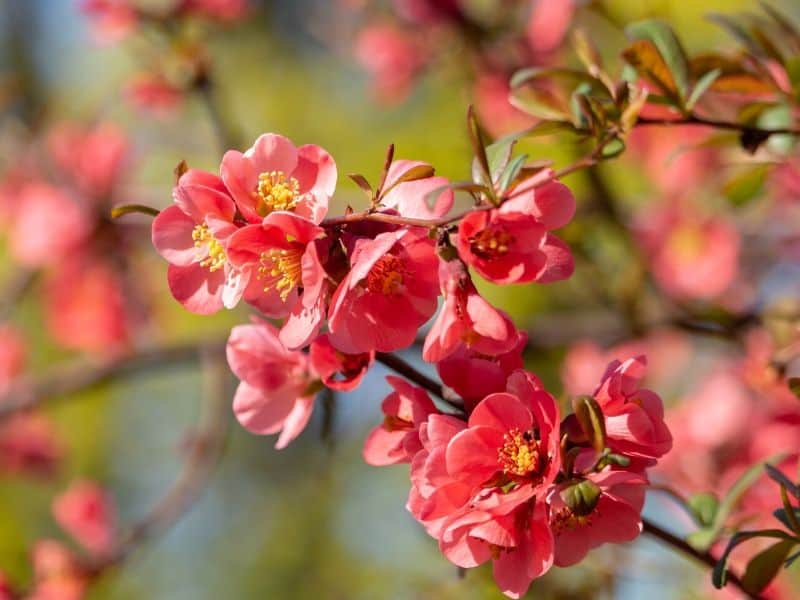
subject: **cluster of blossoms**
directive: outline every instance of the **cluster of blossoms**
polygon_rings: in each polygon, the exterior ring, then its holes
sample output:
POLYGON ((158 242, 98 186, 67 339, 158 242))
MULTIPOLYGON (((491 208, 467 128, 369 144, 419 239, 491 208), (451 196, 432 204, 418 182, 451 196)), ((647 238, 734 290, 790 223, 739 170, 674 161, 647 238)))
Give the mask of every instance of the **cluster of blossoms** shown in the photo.
POLYGON ((425 71, 433 68, 456 48, 470 56, 469 66, 474 70, 473 96, 478 112, 493 134, 500 135, 529 126, 533 119, 509 103, 509 79, 514 72, 526 67, 551 65, 565 38, 577 7, 575 0, 514 0, 510 2, 491 2, 480 8, 465 0, 392 0, 389 4, 391 11, 365 10, 366 16, 355 39, 354 56, 371 77, 376 98, 385 103, 397 103, 405 99, 416 81, 425 71))
POLYGON ((131 76, 125 87, 124 96, 132 106, 157 114, 168 114, 181 105, 187 93, 206 85, 209 69, 210 58, 203 41, 198 35, 197 23, 211 24, 215 27, 240 23, 251 11, 249 0, 172 0, 160 5, 140 0, 82 0, 82 9, 92 22, 95 37, 102 43, 120 42, 146 29, 156 37, 163 37, 161 51, 139 56, 144 65, 140 71, 131 76))
POLYGON ((570 221, 576 207, 571 193, 547 168, 510 185, 495 202, 486 199, 460 215, 449 216, 454 204, 453 190, 424 163, 397 159, 388 165, 369 211, 325 219, 338 176, 333 158, 318 145, 296 146, 280 135, 264 134, 244 153, 231 150, 223 156, 219 175, 190 169, 181 174, 173 192, 174 204, 158 214, 152 225, 152 244, 169 263, 168 283, 174 297, 191 311, 206 315, 244 300, 261 313, 251 323, 233 328, 227 347, 228 363, 241 381, 232 404, 242 426, 257 434, 280 434, 276 446, 282 449, 304 429, 312 413, 315 393, 324 386, 341 391, 356 387, 379 354, 408 348, 431 317, 422 350, 423 360, 434 363, 448 389, 448 407, 440 410, 424 390, 399 377, 387 378, 394 391, 383 401, 384 422, 369 435, 363 455, 371 465, 411 462, 410 512, 440 544, 443 553, 458 566, 471 567, 493 559, 497 581, 508 596, 517 597, 552 565, 573 565, 599 543, 628 541, 639 535, 648 468, 672 447, 659 397, 638 385, 646 367, 644 356, 610 364, 593 396, 576 399, 576 412, 562 421, 558 404, 535 375, 523 370, 522 353, 527 338, 507 315, 480 296, 469 270, 496 284, 559 281, 570 276, 574 267, 568 246, 551 232, 570 221))

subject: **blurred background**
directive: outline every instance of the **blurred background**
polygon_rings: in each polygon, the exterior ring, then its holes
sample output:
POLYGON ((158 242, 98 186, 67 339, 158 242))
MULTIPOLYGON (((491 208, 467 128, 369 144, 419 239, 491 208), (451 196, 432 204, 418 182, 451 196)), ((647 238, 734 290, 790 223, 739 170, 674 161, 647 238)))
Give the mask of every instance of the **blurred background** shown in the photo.
MULTIPOLYGON (((232 421, 222 460, 197 505, 166 534, 146 544, 90 589, 87 598, 194 600, 228 598, 433 599, 501 598, 486 566, 461 577, 404 509, 408 488, 407 467, 371 468, 359 456, 366 433, 381 420, 380 403, 388 391, 384 368, 376 364, 358 390, 319 403, 311 424, 297 441, 281 452, 273 449, 274 440, 252 436, 232 421)), ((464 123, 467 106, 475 101, 474 71, 453 51, 440 53, 403 92, 376 89, 369 67, 354 53, 354 40, 367 19, 368 2, 315 0, 255 1, 246 18, 217 27, 199 24, 197 35, 210 59, 215 109, 242 151, 262 132, 280 132, 298 144, 315 143, 330 151, 337 163, 340 181, 331 214, 365 206, 362 194, 344 174, 360 172, 373 182, 378 176, 387 144, 395 143, 397 157, 424 160, 451 180, 469 179, 470 150, 464 123)), ((112 204, 137 203, 162 208, 169 204, 174 168, 183 159, 193 167, 216 171, 223 151, 207 106, 196 94, 154 112, 127 100, 128 83, 165 41, 142 36, 117 43, 99 40, 95 25, 73 0, 1 0, 0 5, 0 159, 8 181, 19 162, 59 185, 51 164, 38 158, 52 146, 50 132, 62 123, 114 123, 125 136, 125 156, 115 174, 112 204)), ((47 403, 40 411, 47 420, 49 448, 39 448, 49 466, 32 474, 11 468, 0 470, 0 569, 15 583, 31 578, 30 548, 41 538, 67 539, 51 517, 51 499, 77 477, 96 480, 113 496, 121 523, 136 521, 157 500, 179 472, 187 436, 198 420, 204 379, 196 360, 144 370, 47 403)), ((127 348, 226 339, 231 326, 248 320, 247 307, 209 317, 193 316, 172 299, 166 286, 166 266, 149 245, 148 219, 135 215, 125 217, 126 287, 109 292, 102 282, 83 283, 83 265, 63 282, 51 274, 40 275, 13 255, 14 234, 7 231, 0 249, 0 290, 7 290, 0 322, 9 321, 24 339, 27 374, 39 375, 82 352, 103 358, 123 339, 127 348), (81 310, 95 315, 117 302, 132 303, 123 333, 71 345, 92 322, 81 310), (70 304, 79 314, 59 330, 50 312, 70 304), (75 300, 69 290, 79 284, 85 293, 75 300)), ((572 280, 551 286, 482 287, 491 300, 512 314, 519 328, 529 330, 533 344, 525 360, 555 394, 564 392, 561 376, 568 350, 584 337, 605 347, 626 338, 625 312, 591 291, 597 268, 614 278, 629 249, 589 210, 563 234, 568 241, 583 240, 595 267, 581 266, 572 280)), ((530 598, 712 598, 704 572, 645 538, 634 544, 597 549, 578 568, 555 569, 533 585, 530 598)), ((614 64, 624 43, 623 24, 655 15, 669 20, 692 50, 725 48, 731 39, 703 16, 713 11, 757 10, 757 3, 743 0, 595 2, 574 16, 614 64)), ((723 341, 687 336, 667 359, 660 393, 673 405, 692 392, 703 365, 729 359, 733 352, 723 341)), ((658 192, 644 168, 643 146, 602 169, 628 220, 658 192)), ((798 286, 795 262, 773 258, 748 289, 751 296, 798 286)), ((563 166, 580 154, 578 146, 526 139, 521 146, 533 159, 550 159, 563 166)), ((653 496, 645 510, 677 534, 689 530, 686 518, 653 496)), ((40 235, 68 235, 70 224, 45 213, 28 225, 40 235)), ((567 179, 584 209, 596 190, 582 173, 567 179)), ((510 3, 475 0, 474 14, 493 14, 510 3)), ((772 3, 800 20, 800 5, 788 0, 772 3)), ((67 143, 64 152, 91 155, 84 145, 67 143)), ((412 348, 405 357, 435 375, 412 348)), ((719 188, 707 195, 719 202, 719 188)))

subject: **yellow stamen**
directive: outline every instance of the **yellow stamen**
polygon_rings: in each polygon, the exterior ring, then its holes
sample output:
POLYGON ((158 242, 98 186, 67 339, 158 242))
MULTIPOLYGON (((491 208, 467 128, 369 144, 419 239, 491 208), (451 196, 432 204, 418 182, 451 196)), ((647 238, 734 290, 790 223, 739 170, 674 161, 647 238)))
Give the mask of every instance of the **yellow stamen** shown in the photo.
POLYGON ((509 249, 509 245, 513 240, 512 235, 501 229, 486 228, 470 238, 470 243, 471 251, 476 255, 484 258, 489 259, 506 254, 509 249))
POLYGON ((571 530, 581 526, 591 525, 594 517, 598 510, 596 510, 588 515, 583 516, 573 513, 569 507, 564 507, 550 515, 550 526, 553 532, 557 534, 565 530, 571 530))
POLYGON ((388 295, 392 295, 400 292, 404 281, 404 268, 403 261, 397 257, 390 255, 385 255, 378 260, 373 266, 366 278, 366 285, 370 292, 388 295))
POLYGON ((511 475, 523 476, 540 471, 543 465, 538 445, 531 432, 522 433, 517 429, 513 429, 504 435, 504 444, 498 451, 498 460, 504 472, 511 475))
POLYGON ((257 194, 256 212, 262 217, 274 211, 289 211, 295 208, 299 197, 299 182, 293 177, 288 177, 281 171, 262 172, 258 177, 257 194))
POLYGON ((223 268, 227 259, 224 249, 220 242, 215 238, 207 225, 196 225, 192 232, 192 238, 194 241, 194 246, 200 251, 197 259, 202 267, 206 267, 212 272, 223 268))
POLYGON ((273 289, 277 290, 282 300, 286 301, 289 295, 298 285, 301 280, 302 269, 301 265, 302 251, 295 249, 273 249, 262 253, 260 257, 259 278, 265 280, 264 292, 268 292, 273 289))

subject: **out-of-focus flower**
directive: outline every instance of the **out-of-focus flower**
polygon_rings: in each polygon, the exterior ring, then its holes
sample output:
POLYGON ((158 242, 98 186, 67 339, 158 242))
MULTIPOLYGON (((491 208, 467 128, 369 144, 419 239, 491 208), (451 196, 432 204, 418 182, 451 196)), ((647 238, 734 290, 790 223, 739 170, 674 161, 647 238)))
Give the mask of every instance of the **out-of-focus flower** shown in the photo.
POLYGON ((20 332, 8 324, 0 324, 0 397, 9 390, 13 381, 23 370, 25 366, 26 354, 26 345, 20 332))
POLYGON ((166 115, 171 113, 183 103, 184 97, 184 91, 174 85, 163 76, 157 73, 143 72, 132 77, 127 83, 125 89, 125 97, 131 104, 137 108, 153 112, 158 115, 166 115))
POLYGON ((183 0, 179 6, 179 12, 192 15, 203 17, 207 19, 225 22, 234 22, 240 20, 246 16, 249 11, 249 0, 183 0))
POLYGON ((253 324, 236 326, 232 329, 227 346, 227 359, 232 370, 241 381, 234 396, 233 409, 239 422, 249 431, 261 435, 281 433, 274 447, 282 449, 302 432, 311 416, 318 380, 311 371, 307 356, 303 352, 287 350, 280 341, 277 329, 266 321, 254 320, 253 324))
POLYGON ((93 31, 98 40, 103 43, 113 43, 122 39, 135 30, 138 25, 138 14, 130 0, 82 0, 81 5, 82 10, 93 20, 93 31))
POLYGON ((528 44, 533 51, 538 55, 549 53, 557 49, 563 41, 571 23, 575 9, 575 0, 533 0, 531 11, 526 28, 526 36, 528 44))
POLYGON ((84 597, 88 584, 88 579, 82 570, 75 555, 68 549, 58 542, 50 540, 39 540, 33 548, 33 561, 35 581, 34 588, 26 600, 80 600, 84 597))
POLYGON ((5 420, 0 426, 0 472, 16 475, 21 474, 47 477, 52 475, 63 454, 63 450, 51 421, 43 415, 34 413, 19 413, 5 420))
POLYGON ((116 519, 113 502, 104 490, 94 482, 84 480, 80 480, 72 483, 68 489, 54 499, 52 506, 52 511, 55 519, 63 529, 67 532, 79 543, 92 553, 101 554, 110 549, 114 539, 116 524, 116 519))
POLYGON ((641 243, 649 259, 653 275, 666 292, 680 299, 711 299, 719 296, 731 286, 739 271, 740 234, 734 225, 722 216, 705 216, 685 205, 675 204, 658 209, 651 209, 638 220, 637 227, 641 243))
POLYGON ((424 63, 424 54, 412 33, 391 24, 374 24, 367 27, 360 32, 355 43, 355 54, 358 61, 372 78, 376 97, 379 101, 389 104, 399 103, 407 97, 414 82, 424 63))
POLYGON ((493 137, 498 137, 525 129, 535 124, 535 119, 528 115, 511 104, 509 100, 510 92, 509 77, 503 74, 487 73, 480 73, 476 78, 473 90, 476 110, 481 123, 493 137))

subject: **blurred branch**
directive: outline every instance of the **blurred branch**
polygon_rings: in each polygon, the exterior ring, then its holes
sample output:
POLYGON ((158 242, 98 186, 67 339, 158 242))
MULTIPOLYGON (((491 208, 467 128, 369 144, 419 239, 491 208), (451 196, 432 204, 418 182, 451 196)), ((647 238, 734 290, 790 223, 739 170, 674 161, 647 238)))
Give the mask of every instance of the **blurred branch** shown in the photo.
POLYGON ((763 136, 780 135, 782 134, 800 136, 800 130, 791 128, 762 128, 740 123, 723 121, 708 119, 692 114, 683 118, 675 119, 668 118, 664 119, 646 118, 640 117, 637 119, 636 126, 661 126, 684 125, 704 126, 726 130, 737 131, 742 133, 762 135, 763 136))
POLYGON ((239 147, 239 136, 234 133, 232 128, 225 119, 219 104, 216 87, 209 74, 205 73, 198 80, 194 88, 204 103, 208 112, 209 118, 222 151, 239 147))
POLYGON ((10 279, 3 290, 0 300, 0 323, 8 319, 16 306, 21 300, 32 288, 38 276, 38 271, 34 270, 19 270, 10 279))
POLYGON ((203 378, 203 413, 198 428, 190 434, 183 468, 172 485, 146 516, 129 528, 111 551, 99 558, 86 564, 85 569, 88 576, 97 577, 108 569, 122 562, 143 544, 164 534, 187 513, 200 497, 206 487, 225 448, 230 418, 230 400, 229 377, 223 346, 217 345, 200 349, 203 378))
MULTIPOLYGON (((710 553, 698 551, 682 539, 668 532, 649 520, 643 517, 642 519, 644 532, 656 538, 673 549, 713 569, 716 565, 717 561, 710 553)), ((765 597, 759 594, 752 594, 746 591, 741 580, 735 575, 729 571, 727 578, 728 583, 738 588, 744 596, 753 600, 765 600, 765 597)))
POLYGON ((379 362, 430 392, 457 410, 463 412, 464 408, 458 397, 453 395, 451 391, 441 384, 432 379, 395 354, 390 353, 376 352, 375 359, 379 362))
POLYGON ((79 359, 56 367, 41 375, 18 378, 5 395, 0 396, 0 421, 19 411, 33 408, 46 401, 90 388, 115 379, 132 376, 153 369, 160 369, 195 360, 205 352, 220 352, 224 350, 226 340, 214 339, 201 342, 195 342, 145 349, 111 358, 100 360, 79 359))

